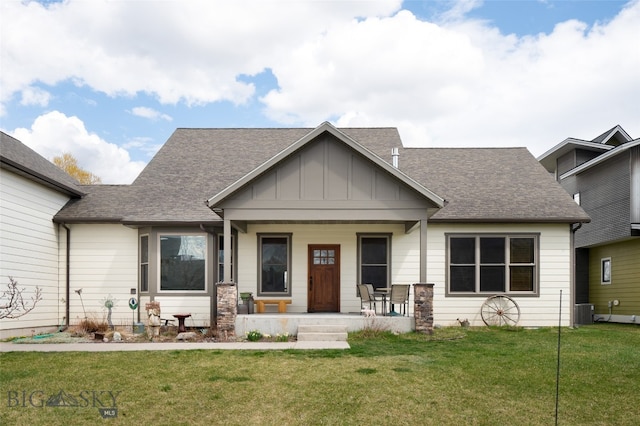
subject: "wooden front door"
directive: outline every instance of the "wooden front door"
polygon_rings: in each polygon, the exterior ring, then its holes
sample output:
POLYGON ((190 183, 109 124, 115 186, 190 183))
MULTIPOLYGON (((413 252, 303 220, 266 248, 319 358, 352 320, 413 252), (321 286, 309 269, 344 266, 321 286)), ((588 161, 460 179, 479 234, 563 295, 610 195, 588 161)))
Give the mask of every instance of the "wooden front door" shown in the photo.
POLYGON ((308 245, 308 312, 340 312, 340 245, 308 245))

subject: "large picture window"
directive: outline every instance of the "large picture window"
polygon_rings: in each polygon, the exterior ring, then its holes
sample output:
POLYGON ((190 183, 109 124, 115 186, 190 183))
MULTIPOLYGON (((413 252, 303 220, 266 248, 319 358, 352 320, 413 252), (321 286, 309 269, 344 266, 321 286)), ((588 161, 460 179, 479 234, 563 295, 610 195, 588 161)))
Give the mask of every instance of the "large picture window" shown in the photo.
POLYGON ((205 291, 206 251, 206 236, 202 235, 160 235, 160 291, 205 291))
POLYGON ((385 288, 390 287, 389 283, 390 277, 390 252, 389 247, 390 235, 358 235, 359 260, 359 283, 365 284, 373 284, 374 288, 385 288))
POLYGON ((258 236, 259 246, 259 294, 274 295, 290 294, 289 278, 291 273, 291 251, 290 246, 291 242, 291 238, 290 234, 278 235, 263 234, 258 236))
POLYGON ((500 293, 533 294, 537 292, 537 265, 538 238, 534 235, 448 235, 448 293, 453 294, 463 294, 467 293, 490 294, 500 293))

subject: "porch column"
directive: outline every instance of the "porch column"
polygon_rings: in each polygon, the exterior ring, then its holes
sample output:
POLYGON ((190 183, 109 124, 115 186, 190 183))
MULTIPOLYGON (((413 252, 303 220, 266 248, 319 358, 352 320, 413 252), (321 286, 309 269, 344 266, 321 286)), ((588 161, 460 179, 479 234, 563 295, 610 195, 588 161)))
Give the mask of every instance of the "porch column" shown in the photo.
POLYGON ((234 341, 236 338, 235 324, 237 315, 237 286, 233 283, 222 282, 216 284, 217 289, 216 293, 217 297, 216 334, 219 341, 234 341))
POLYGON ((232 266, 231 263, 232 256, 231 227, 231 220, 225 217, 224 222, 223 228, 224 254, 223 264, 224 268, 223 277, 223 283, 231 283, 232 266))
POLYGON ((423 283, 427 281, 427 220, 421 220, 420 223, 420 272, 419 270, 420 278, 420 282, 423 283))
POLYGON ((429 334, 433 334, 433 290, 434 284, 430 283, 416 283, 414 286, 414 307, 415 327, 415 331, 419 333, 429 334))

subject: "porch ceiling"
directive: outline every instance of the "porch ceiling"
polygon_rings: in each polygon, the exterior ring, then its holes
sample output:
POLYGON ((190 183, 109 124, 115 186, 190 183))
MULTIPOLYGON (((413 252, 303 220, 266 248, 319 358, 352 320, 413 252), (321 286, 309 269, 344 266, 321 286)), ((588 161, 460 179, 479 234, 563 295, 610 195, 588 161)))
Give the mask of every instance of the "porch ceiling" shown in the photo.
POLYGON ((420 222, 417 220, 401 221, 379 220, 309 220, 305 221, 301 220, 267 220, 245 221, 231 220, 231 226, 240 232, 245 233, 247 232, 247 226, 249 223, 254 224, 320 224, 324 225, 345 224, 403 224, 405 227, 405 232, 408 233, 415 229, 420 222))

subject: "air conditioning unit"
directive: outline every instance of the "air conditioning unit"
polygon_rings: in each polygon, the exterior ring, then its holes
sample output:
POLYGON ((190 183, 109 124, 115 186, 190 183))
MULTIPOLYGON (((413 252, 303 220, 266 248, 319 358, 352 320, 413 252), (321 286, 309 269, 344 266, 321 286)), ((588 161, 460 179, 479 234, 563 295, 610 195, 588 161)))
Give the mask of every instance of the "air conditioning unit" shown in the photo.
POLYGON ((593 324, 593 318, 594 306, 591 304, 576 304, 574 310, 574 318, 576 324, 584 325, 593 324))

